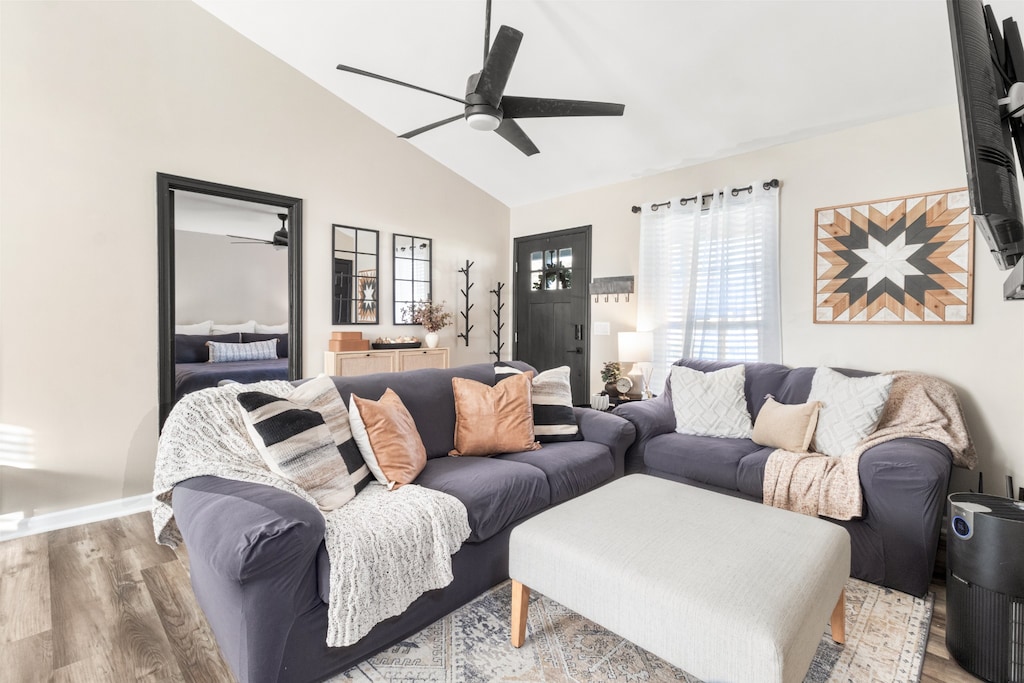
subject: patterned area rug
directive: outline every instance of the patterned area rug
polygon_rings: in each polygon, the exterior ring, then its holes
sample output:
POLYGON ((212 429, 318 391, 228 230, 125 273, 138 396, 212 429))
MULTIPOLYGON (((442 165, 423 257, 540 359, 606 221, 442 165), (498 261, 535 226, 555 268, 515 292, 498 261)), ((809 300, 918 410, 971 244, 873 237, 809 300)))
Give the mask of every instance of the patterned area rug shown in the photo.
MULTIPOLYGON (((337 682, 347 680, 381 682, 478 683, 501 681, 524 683, 555 683, 617 681, 682 681, 696 683, 700 681, 542 595, 531 594, 526 643, 518 650, 510 645, 511 584, 507 581, 387 651, 330 680, 337 682)), ((919 682, 932 613, 934 595, 922 599, 850 578, 846 587, 846 645, 833 643, 827 626, 804 683, 855 681, 859 683, 919 682)))

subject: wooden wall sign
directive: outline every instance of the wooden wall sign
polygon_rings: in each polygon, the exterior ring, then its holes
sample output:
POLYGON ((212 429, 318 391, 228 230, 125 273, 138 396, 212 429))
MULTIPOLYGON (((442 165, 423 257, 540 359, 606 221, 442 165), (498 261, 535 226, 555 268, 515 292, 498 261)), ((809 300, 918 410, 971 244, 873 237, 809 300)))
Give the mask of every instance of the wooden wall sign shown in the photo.
POLYGON ((973 280, 973 225, 966 188, 817 209, 815 213, 815 322, 845 324, 872 323, 920 323, 971 324, 972 318, 973 280))

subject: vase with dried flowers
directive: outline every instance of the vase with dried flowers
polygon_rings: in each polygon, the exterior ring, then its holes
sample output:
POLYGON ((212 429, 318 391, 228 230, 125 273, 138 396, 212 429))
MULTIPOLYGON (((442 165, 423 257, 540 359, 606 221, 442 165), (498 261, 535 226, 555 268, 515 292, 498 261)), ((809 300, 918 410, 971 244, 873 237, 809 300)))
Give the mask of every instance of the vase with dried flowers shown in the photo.
POLYGON ((434 304, 429 301, 422 301, 411 304, 403 309, 403 314, 414 324, 422 325, 427 331, 425 339, 428 348, 435 348, 439 342, 437 332, 447 326, 452 324, 453 314, 445 310, 445 302, 434 304))

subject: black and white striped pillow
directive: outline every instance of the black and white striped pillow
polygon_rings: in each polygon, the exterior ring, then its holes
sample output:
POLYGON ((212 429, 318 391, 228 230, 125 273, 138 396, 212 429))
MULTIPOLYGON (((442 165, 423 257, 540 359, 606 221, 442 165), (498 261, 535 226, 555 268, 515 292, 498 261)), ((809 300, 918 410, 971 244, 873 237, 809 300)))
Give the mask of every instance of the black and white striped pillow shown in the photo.
MULTIPOLYGON (((535 439, 542 443, 582 440, 573 409, 569 366, 563 366, 536 374, 532 381, 532 397, 535 439)), ((496 362, 495 367, 495 380, 498 382, 510 376, 523 373, 519 369, 503 362, 496 362)))
POLYGON ((352 436, 347 410, 332 380, 327 375, 322 375, 296 388, 286 398, 258 392, 244 392, 237 396, 249 432, 254 444, 271 470, 298 485, 312 496, 321 510, 328 511, 341 507, 365 487, 372 477, 352 436))

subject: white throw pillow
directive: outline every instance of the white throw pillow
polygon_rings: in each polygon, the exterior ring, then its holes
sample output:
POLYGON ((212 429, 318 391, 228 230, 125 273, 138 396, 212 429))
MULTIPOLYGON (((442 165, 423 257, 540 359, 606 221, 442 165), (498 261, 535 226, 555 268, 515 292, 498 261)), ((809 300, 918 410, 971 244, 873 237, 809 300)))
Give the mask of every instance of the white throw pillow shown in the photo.
POLYGON ((855 449, 859 442, 871 434, 877 426, 889 395, 892 382, 892 375, 880 375, 852 378, 826 367, 818 367, 813 378, 808 401, 818 401, 821 405, 814 440, 814 450, 825 455, 841 456, 855 449))
POLYGON ((208 320, 203 322, 192 324, 175 325, 175 334, 198 335, 211 335, 212 320, 208 320))
POLYGON ((289 332, 289 326, 288 322, 276 325, 265 325, 257 322, 255 325, 255 333, 264 334, 284 334, 289 332))
POLYGON ((210 334, 221 334, 237 332, 242 333, 254 333, 256 324, 255 320, 250 320, 246 322, 238 324, 213 324, 211 330, 210 334))
POLYGON ((720 370, 706 373, 680 366, 671 366, 671 398, 676 420, 676 432, 684 434, 730 438, 749 438, 752 433, 752 425, 744 394, 745 365, 739 364, 720 370))

